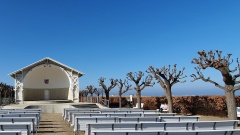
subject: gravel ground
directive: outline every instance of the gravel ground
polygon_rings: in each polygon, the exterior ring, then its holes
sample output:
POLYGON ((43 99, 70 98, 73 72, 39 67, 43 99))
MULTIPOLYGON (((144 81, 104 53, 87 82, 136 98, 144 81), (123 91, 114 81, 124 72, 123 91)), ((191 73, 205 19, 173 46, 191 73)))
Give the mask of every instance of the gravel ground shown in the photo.
MULTIPOLYGON (((40 123, 40 125, 37 133, 34 134, 41 135, 74 135, 73 129, 73 128, 69 126, 69 123, 63 120, 62 114, 48 114, 44 113, 46 114, 42 114, 42 119, 40 123)), ((223 120, 227 120, 227 118, 225 117, 221 117, 205 116, 201 116, 200 121, 206 121, 223 120)), ((75 135, 84 135, 84 132, 77 132, 75 135)), ((236 127, 240 129, 240 126, 236 127)))

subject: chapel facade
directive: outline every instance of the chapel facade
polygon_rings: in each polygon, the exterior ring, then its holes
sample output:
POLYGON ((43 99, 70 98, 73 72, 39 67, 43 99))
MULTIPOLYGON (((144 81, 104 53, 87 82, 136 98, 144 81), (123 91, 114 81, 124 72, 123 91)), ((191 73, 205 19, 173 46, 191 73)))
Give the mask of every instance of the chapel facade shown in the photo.
POLYGON ((15 99, 16 103, 24 103, 24 101, 32 101, 53 100, 69 100, 75 102, 79 102, 79 78, 85 74, 83 73, 63 64, 59 62, 48 57, 45 58, 36 62, 16 71, 9 74, 11 77, 15 79, 15 99))

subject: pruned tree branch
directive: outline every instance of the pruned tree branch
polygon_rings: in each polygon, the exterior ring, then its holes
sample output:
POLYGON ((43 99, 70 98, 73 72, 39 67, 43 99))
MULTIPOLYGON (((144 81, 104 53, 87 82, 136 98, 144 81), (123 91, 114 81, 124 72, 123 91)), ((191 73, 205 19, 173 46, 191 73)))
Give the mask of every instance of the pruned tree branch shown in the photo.
POLYGON ((95 89, 93 85, 90 85, 85 88, 87 89, 89 94, 91 94, 91 96, 92 96, 94 92, 94 88, 95 89))
POLYGON ((240 89, 240 86, 235 86, 233 90, 235 91, 240 89))
POLYGON ((183 74, 185 69, 184 67, 181 71, 177 71, 177 64, 175 64, 174 63, 173 68, 172 70, 170 64, 167 68, 164 66, 160 69, 156 68, 155 70, 154 67, 151 66, 149 67, 147 72, 152 73, 154 78, 155 78, 162 87, 164 89, 166 89, 168 84, 170 85, 170 87, 179 82, 182 83, 186 82, 185 80, 181 81, 181 79, 188 77, 185 75, 184 77, 183 74))
POLYGON ((109 100, 109 94, 110 90, 112 90, 117 84, 117 78, 116 80, 112 78, 108 80, 110 80, 110 85, 111 86, 107 87, 104 82, 105 80, 106 79, 102 77, 100 78, 99 79, 99 85, 103 87, 101 88, 103 88, 106 95, 106 99, 109 100))
POLYGON ((105 90, 107 90, 107 88, 105 84, 104 85, 105 78, 101 77, 100 79, 99 77, 99 85, 105 90))
POLYGON ((119 95, 121 95, 125 93, 129 90, 131 90, 131 86, 133 85, 129 85, 127 80, 122 81, 122 79, 118 80, 119 91, 119 95), (125 87, 125 90, 123 90, 123 87, 125 87))
POLYGON ((233 63, 233 59, 232 61, 231 56, 233 54, 227 54, 227 56, 222 56, 222 51, 215 50, 215 52, 211 51, 210 50, 207 54, 204 50, 199 52, 198 51, 199 57, 200 58, 194 58, 192 61, 193 64, 197 64, 198 65, 198 69, 195 68, 197 72, 198 77, 197 77, 193 75, 192 76, 194 80, 199 79, 201 79, 206 82, 209 82, 222 89, 223 89, 223 86, 220 86, 220 85, 209 78, 204 78, 204 77, 200 71, 200 68, 203 69, 210 67, 214 68, 221 72, 225 85, 229 85, 233 86, 238 83, 237 78, 240 77, 240 66, 237 58, 237 60, 236 60, 238 65, 235 69, 231 70, 229 66, 233 63), (233 73, 238 70, 239 71, 237 74, 233 75, 230 74, 233 73))
POLYGON ((139 91, 143 90, 146 86, 152 86, 155 84, 153 83, 152 82, 152 77, 151 75, 147 75, 145 79, 143 79, 143 80, 140 84, 140 81, 144 75, 140 70, 138 73, 136 71, 134 74, 131 72, 130 71, 127 75, 127 79, 133 81, 136 85, 137 86, 133 88, 136 90, 140 90, 139 91))
POLYGON ((190 75, 193 79, 194 80, 190 80, 193 82, 200 79, 206 82, 209 82, 213 84, 217 87, 221 89, 225 89, 225 88, 216 82, 210 79, 210 77, 206 78, 204 76, 201 71, 201 68, 199 67, 195 67, 195 68, 197 75, 195 74, 190 75))

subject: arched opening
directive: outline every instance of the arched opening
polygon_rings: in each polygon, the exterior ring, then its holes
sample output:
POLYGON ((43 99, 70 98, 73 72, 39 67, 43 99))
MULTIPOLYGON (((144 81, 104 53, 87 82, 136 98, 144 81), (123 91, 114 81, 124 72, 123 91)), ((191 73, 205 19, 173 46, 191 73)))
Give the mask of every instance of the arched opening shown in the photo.
POLYGON ((70 80, 66 72, 61 68, 59 66, 42 64, 30 70, 26 75, 23 82, 23 101, 27 101, 46 100, 68 100, 69 91, 70 87, 70 80))

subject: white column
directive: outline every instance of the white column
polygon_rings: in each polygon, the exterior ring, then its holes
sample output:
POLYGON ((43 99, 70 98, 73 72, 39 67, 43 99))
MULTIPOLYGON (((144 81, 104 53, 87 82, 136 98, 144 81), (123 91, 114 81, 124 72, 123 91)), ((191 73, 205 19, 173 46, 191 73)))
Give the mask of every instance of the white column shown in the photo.
POLYGON ((17 104, 22 103, 23 103, 23 83, 18 80, 16 80, 16 84, 15 87, 16 85, 15 92, 15 100, 17 104))
POLYGON ((78 103, 79 101, 79 90, 78 92, 79 88, 78 77, 77 75, 74 75, 73 80, 73 102, 78 103))

